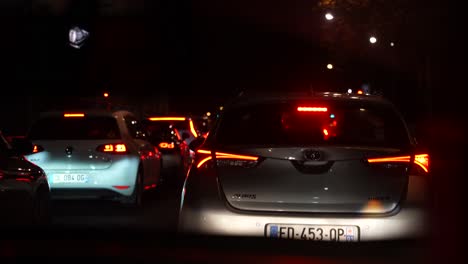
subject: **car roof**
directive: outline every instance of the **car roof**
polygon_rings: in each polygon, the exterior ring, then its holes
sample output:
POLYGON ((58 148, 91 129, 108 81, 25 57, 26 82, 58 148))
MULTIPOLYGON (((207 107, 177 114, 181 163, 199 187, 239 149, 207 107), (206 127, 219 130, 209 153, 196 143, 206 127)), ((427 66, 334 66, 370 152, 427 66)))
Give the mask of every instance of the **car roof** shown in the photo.
POLYGON ((56 111, 52 111, 44 112, 40 113, 40 118, 49 117, 63 116, 65 114, 78 114, 82 113, 86 116, 101 116, 114 117, 118 117, 128 115, 134 115, 133 113, 128 111, 123 110, 115 111, 97 110, 91 109, 93 110, 87 109, 73 109, 75 110, 56 111))
POLYGON ((279 94, 264 93, 248 94, 243 94, 238 97, 225 106, 225 108, 228 108, 253 104, 271 103, 285 101, 283 102, 294 101, 311 101, 315 100, 338 101, 347 101, 351 102, 353 101, 367 103, 373 103, 382 104, 390 106, 394 106, 391 102, 381 96, 372 95, 368 94, 354 94, 331 92, 312 93, 303 94, 299 93, 291 94, 287 93, 279 94))

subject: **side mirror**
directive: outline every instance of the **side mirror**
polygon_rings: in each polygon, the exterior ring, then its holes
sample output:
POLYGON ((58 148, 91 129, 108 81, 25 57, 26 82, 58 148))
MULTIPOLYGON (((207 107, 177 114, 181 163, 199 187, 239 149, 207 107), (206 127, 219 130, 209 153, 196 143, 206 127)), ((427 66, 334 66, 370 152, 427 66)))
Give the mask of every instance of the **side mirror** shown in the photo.
POLYGON ((33 146, 32 142, 24 138, 13 138, 11 142, 13 148, 13 152, 18 155, 30 154, 33 150, 33 146))
POLYGON ((201 136, 199 137, 198 137, 190 142, 189 147, 192 151, 194 151, 198 148, 204 143, 205 139, 205 138, 201 136))

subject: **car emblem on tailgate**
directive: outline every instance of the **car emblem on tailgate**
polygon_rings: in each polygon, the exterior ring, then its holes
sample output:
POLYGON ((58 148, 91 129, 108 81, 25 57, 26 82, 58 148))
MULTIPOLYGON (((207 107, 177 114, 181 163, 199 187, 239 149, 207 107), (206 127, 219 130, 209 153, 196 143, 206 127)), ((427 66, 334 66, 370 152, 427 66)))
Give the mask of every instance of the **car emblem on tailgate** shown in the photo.
POLYGON ((65 153, 70 156, 71 154, 72 156, 73 151, 73 147, 69 146, 65 148, 65 153))
POLYGON ((322 156, 320 152, 316 150, 305 150, 304 153, 304 158, 307 160, 311 160, 316 161, 320 160, 322 156))

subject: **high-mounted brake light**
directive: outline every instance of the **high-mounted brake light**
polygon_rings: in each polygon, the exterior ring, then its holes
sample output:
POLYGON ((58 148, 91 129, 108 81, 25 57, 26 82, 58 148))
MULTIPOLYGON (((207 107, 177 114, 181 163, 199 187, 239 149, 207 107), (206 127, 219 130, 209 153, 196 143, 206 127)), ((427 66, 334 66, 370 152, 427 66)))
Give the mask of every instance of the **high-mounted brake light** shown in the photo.
MULTIPOLYGON (((254 162, 258 161, 258 157, 252 156, 234 154, 218 152, 215 152, 216 159, 229 159, 241 161, 254 161, 254 162)), ((200 168, 203 164, 212 159, 212 158, 213 157, 209 156, 208 157, 201 159, 198 163, 196 168, 200 168)), ((202 154, 207 154, 211 155, 211 151, 207 150, 197 150, 197 153, 202 154)))
POLYGON ((83 117, 86 115, 83 113, 64 113, 64 117, 68 117, 66 118, 73 117, 83 117))
POLYGON ((99 145, 101 146, 97 147, 97 151, 113 154, 126 154, 127 152, 127 148, 125 144, 121 143, 116 143, 118 144, 109 144, 99 145))
POLYGON ((184 117, 149 117, 151 118, 147 118, 151 121, 184 121, 187 119, 184 117))
POLYGON ((328 108, 326 107, 299 107, 298 106, 297 111, 302 112, 327 112, 328 110, 328 108))
MULTIPOLYGON (((411 160, 411 156, 400 156, 396 157, 389 157, 377 158, 373 158, 366 160, 370 163, 385 163, 400 162, 404 162, 409 163, 411 160)), ((425 172, 429 172, 429 155, 427 154, 418 154, 414 156, 414 161, 412 162, 422 168, 425 172)))

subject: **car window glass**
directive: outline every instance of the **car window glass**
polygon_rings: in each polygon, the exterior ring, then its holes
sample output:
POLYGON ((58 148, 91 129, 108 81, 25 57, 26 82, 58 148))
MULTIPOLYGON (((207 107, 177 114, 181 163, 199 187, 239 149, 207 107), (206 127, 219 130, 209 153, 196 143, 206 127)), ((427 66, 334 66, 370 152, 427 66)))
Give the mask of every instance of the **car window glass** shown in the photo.
POLYGON ((125 116, 125 122, 128 130, 132 138, 139 139, 144 139, 146 138, 146 134, 140 121, 138 121, 135 117, 131 116, 127 116, 126 118, 125 116))
POLYGON ((52 117, 48 117, 38 120, 32 127, 29 134, 29 138, 32 140, 63 140, 67 139, 80 140, 105 139, 120 139, 120 134, 116 120, 111 117, 94 117, 74 118, 52 117))
POLYGON ((221 121, 217 135, 217 144, 226 144, 285 145, 306 145, 310 144, 327 145, 360 145, 382 147, 401 147, 409 144, 409 138, 402 120, 390 108, 374 105, 364 106, 333 103, 335 104, 330 104, 326 112, 300 112, 294 104, 277 104, 259 105, 237 108, 227 112, 221 121))

